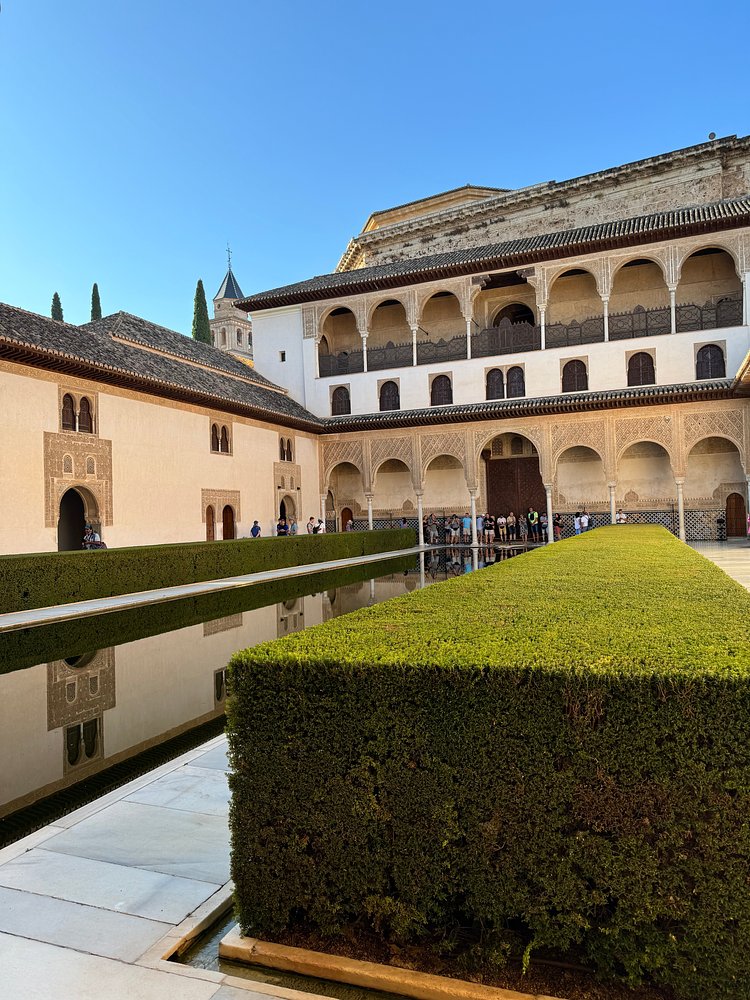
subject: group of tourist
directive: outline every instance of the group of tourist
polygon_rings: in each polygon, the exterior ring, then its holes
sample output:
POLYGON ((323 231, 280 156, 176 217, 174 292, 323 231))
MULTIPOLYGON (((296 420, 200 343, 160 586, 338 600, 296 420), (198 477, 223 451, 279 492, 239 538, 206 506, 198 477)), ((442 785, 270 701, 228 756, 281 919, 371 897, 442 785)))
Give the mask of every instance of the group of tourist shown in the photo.
MULTIPOLYGON (((504 544, 509 542, 542 543, 548 539, 548 520, 546 512, 540 513, 531 505, 525 514, 516 514, 512 510, 507 514, 493 515, 489 513, 476 515, 476 537, 479 544, 492 545, 496 541, 504 544)), ((456 513, 445 518, 443 530, 445 544, 451 545, 472 543, 472 517, 467 513, 461 517, 456 513)), ((432 545, 439 544, 441 527, 435 513, 425 517, 423 525, 425 541, 432 545)), ((552 523, 554 539, 559 540, 562 534, 562 520, 560 514, 554 514, 552 523)))

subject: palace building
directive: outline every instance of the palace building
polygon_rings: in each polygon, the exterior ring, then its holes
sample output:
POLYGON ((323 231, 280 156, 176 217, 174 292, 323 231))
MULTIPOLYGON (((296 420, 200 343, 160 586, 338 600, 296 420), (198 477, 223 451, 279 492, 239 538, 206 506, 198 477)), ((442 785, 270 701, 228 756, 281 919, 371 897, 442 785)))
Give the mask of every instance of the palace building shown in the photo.
POLYGON ((551 182, 517 190, 467 186, 371 215, 332 273, 244 297, 230 268, 214 301, 213 348, 124 313, 78 327, 0 305, 0 382, 6 422, 0 477, 10 512, 0 529, 0 552, 74 548, 85 519, 99 526, 109 546, 246 535, 255 518, 267 534, 281 511, 300 520, 323 511, 331 528, 376 526, 404 516, 416 525, 424 514, 525 511, 530 505, 569 518, 584 506, 603 524, 621 507, 632 520, 663 524, 685 539, 715 538, 724 520, 729 534, 744 534, 750 465, 750 138, 732 136, 563 182, 551 182))

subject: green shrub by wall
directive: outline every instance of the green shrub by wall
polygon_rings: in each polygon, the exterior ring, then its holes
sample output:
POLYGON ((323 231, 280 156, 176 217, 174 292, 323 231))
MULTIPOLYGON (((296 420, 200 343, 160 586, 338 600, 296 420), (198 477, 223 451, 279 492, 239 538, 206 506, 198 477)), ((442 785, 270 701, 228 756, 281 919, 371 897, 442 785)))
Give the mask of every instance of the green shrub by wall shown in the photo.
POLYGON ((230 722, 232 869, 241 926, 253 936, 267 937, 300 923, 332 936, 356 923, 400 944, 441 933, 447 941, 458 926, 482 927, 486 936, 514 934, 519 945, 582 956, 604 976, 673 987, 678 998, 750 998, 750 594, 660 527, 605 527, 458 580, 442 583, 236 655, 232 660, 230 722))
POLYGON ((43 607, 235 576, 275 569, 405 548, 415 544, 414 532, 402 529, 390 529, 381 531, 238 540, 218 542, 202 542, 103 550, 0 556, 0 613, 43 607))

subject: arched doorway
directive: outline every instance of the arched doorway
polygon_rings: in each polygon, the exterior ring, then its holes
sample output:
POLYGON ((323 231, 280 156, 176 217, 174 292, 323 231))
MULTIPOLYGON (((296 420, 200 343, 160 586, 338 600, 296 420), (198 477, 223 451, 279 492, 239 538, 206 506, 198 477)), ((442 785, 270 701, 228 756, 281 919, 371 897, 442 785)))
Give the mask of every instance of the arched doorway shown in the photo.
POLYGON ((347 526, 353 519, 353 515, 351 509, 348 507, 344 507, 341 512, 341 531, 347 531, 347 526))
POLYGON ((222 517, 223 527, 223 539, 226 540, 235 538, 235 518, 234 511, 231 505, 226 505, 223 509, 222 517))
POLYGON ((209 505, 206 510, 206 515, 205 519, 206 525, 206 540, 211 541, 215 540, 215 514, 213 506, 209 505))
POLYGON ((69 551, 82 549, 85 523, 90 523, 96 532, 100 533, 100 522, 98 506, 92 494, 84 488, 69 488, 61 498, 58 523, 58 551, 69 551))
POLYGON ((287 520, 298 517, 297 516, 295 503, 292 497, 287 494, 286 493, 280 503, 279 510, 279 517, 287 520))
POLYGON ((739 493, 733 492, 728 495, 726 505, 726 529, 727 537, 743 537, 747 534, 746 507, 744 497, 739 493))
POLYGON ((538 511, 546 511, 546 494, 540 473, 538 452, 530 440, 520 435, 508 433, 495 437, 483 452, 481 457, 485 460, 487 508, 490 513, 507 515, 511 510, 517 515, 532 506, 538 511))

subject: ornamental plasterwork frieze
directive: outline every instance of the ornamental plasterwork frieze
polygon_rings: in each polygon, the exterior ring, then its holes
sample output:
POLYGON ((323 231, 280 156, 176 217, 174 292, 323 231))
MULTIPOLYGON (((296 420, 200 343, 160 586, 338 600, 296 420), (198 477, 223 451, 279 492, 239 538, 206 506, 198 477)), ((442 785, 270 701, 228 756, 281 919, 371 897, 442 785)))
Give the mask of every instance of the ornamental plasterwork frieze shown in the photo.
POLYGON ((106 647, 96 651, 90 660, 79 667, 69 665, 63 660, 47 663, 47 725, 48 731, 81 723, 97 717, 116 706, 115 661, 115 651, 113 647, 106 647))
POLYGON ((240 491, 231 490, 201 489, 201 519, 205 524, 207 506, 213 506, 216 522, 220 522, 224 506, 231 506, 234 511, 235 522, 241 522, 240 491))
POLYGON ((85 516, 100 525, 111 525, 113 521, 112 486, 112 442, 86 433, 66 432, 56 433, 44 431, 45 527, 55 527, 59 518, 60 502, 64 494, 71 488, 76 488, 84 500, 85 516))
POLYGON ((555 466, 562 453, 567 449, 580 446, 589 447, 600 455, 603 462, 607 465, 606 444, 606 417, 592 420, 559 423, 555 422, 551 428, 551 437, 552 459, 555 466))
POLYGON ((303 339, 316 339, 318 331, 318 311, 314 305, 304 306, 302 310, 303 330, 303 339))
POLYGON ((386 461, 394 459, 402 461, 412 473, 414 468, 412 439, 411 435, 400 437, 375 439, 370 442, 370 467, 374 476, 381 465, 386 461))
POLYGON ((327 492, 332 470, 338 465, 345 462, 354 465, 363 474, 365 470, 365 463, 361 440, 346 440, 330 442, 323 441, 321 468, 323 472, 321 487, 321 492, 327 492))
POLYGON ((466 464, 465 437, 461 432, 420 435, 421 451, 422 478, 423 478, 431 461, 442 455, 450 456, 459 461, 464 468, 466 464))
POLYGON ((504 434, 518 435, 525 437, 533 443, 541 459, 545 451, 544 442, 544 431, 540 425, 521 426, 505 422, 486 426, 481 430, 474 430, 474 453, 478 461, 482 449, 488 447, 493 437, 504 434))
POLYGON ((297 464, 288 462, 275 462, 273 467, 274 477, 274 485, 275 489, 288 490, 295 490, 302 487, 301 478, 301 466, 297 464))

